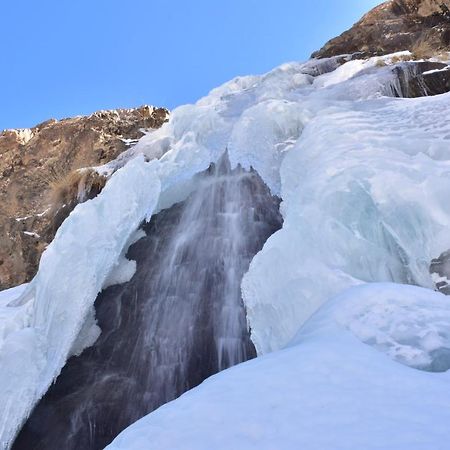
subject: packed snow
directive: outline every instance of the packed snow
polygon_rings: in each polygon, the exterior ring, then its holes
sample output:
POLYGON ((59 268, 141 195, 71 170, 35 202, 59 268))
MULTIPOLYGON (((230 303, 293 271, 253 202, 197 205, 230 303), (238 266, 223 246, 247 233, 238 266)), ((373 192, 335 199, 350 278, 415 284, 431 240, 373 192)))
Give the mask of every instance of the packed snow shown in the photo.
MULTIPOLYGON (((347 61, 341 58, 285 64, 264 75, 239 77, 223 85, 195 104, 176 108, 166 125, 147 135, 113 162, 96 169, 108 175, 115 172, 99 196, 76 207, 44 253, 37 276, 18 299, 4 306, 0 355, 0 447, 10 443, 27 414, 57 376, 70 354, 76 354, 95 340, 99 330, 92 315, 94 299, 103 287, 130 278, 135 266, 123 258, 127 247, 141 221, 183 199, 196 187, 198 173, 205 170, 227 150, 233 166, 256 169, 273 193, 282 197, 283 228, 272 236, 254 259, 241 287, 253 340, 260 355, 287 346, 304 322, 328 299, 350 287, 361 283, 387 281, 433 287, 428 267, 431 260, 450 247, 449 221, 450 165, 448 146, 450 139, 450 94, 424 99, 398 99, 387 96, 399 93, 391 57, 347 61)), ((301 345, 243 367, 254 367, 279 358, 280 367, 271 369, 281 374, 290 356, 298 357, 298 371, 311 370, 299 363, 311 351, 301 345)), ((379 355, 373 362, 374 368, 395 381, 410 372, 420 387, 425 376, 389 362, 379 355)), ((434 364, 428 351, 440 340, 434 335, 423 344, 416 366, 434 364)), ((342 347, 328 340, 330 347, 343 354, 350 337, 339 332, 342 347)), ((369 355, 366 346, 355 344, 354 364, 369 355)), ((405 355, 391 343, 392 356, 405 355)), ((319 349, 323 335, 309 346, 319 349)), ((431 385, 426 392, 436 395, 431 385)))
MULTIPOLYGON (((153 450, 168 449, 189 450, 274 450, 323 449, 446 450, 450 439, 450 373, 429 373, 413 369, 390 359, 400 359, 385 342, 398 343, 402 347, 409 346, 411 351, 423 352, 425 346, 431 353, 438 348, 433 342, 415 341, 415 326, 410 331, 411 318, 425 336, 443 330, 447 344, 450 321, 450 300, 441 294, 417 287, 374 283, 352 288, 326 304, 305 324, 289 347, 229 369, 207 380, 201 385, 135 423, 119 435, 107 450, 153 450)), ((413 357, 410 361, 414 366, 417 361, 413 357)))

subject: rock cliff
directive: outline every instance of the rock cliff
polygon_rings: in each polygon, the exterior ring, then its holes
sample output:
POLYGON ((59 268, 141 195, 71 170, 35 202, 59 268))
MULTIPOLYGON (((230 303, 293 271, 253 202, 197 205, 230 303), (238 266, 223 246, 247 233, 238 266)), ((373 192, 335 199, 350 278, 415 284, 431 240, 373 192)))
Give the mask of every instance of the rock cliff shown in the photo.
POLYGON ((357 52, 369 55, 382 55, 405 50, 409 50, 420 57, 427 56, 450 50, 450 0, 392 0, 383 3, 370 11, 350 29, 327 43, 318 51, 313 53, 313 57, 323 58, 341 54, 351 54, 357 52))
POLYGON ((144 135, 143 130, 160 127, 167 119, 168 113, 167 109, 143 106, 135 109, 121 109, 97 112, 91 115, 61 120, 49 120, 30 129, 6 130, 0 133, 0 290, 30 280, 36 272, 41 253, 52 239, 59 225, 70 212, 77 200, 73 199, 55 207, 55 196, 60 196, 59 201, 63 203, 68 190, 80 187, 80 183, 87 185, 87 197, 94 195, 103 187, 101 177, 92 177, 92 172, 75 172, 79 169, 103 164, 110 161, 126 149, 129 144, 144 135))

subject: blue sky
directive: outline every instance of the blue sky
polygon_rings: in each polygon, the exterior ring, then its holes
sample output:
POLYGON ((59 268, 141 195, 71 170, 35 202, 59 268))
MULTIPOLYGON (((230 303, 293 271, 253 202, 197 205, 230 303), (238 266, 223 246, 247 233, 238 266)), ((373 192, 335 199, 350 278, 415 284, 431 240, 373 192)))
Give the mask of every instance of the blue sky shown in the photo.
POLYGON ((380 2, 368 0, 211 0, 71 0, 4 0, 2 4, 0 34, 0 87, 0 129, 32 126, 51 117, 60 118, 89 113, 99 109, 137 106, 146 103, 170 108, 195 101, 214 87, 238 75, 262 73, 283 62, 306 59, 327 40, 348 28, 365 12, 380 2))

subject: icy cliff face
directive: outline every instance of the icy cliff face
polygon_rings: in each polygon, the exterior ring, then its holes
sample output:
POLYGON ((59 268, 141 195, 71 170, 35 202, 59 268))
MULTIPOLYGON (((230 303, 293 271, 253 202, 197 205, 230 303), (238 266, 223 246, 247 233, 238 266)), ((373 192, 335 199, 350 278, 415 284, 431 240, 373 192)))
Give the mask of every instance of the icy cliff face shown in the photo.
POLYGON ((271 237, 260 254, 254 260, 243 284, 243 292, 253 333, 252 337, 260 353, 278 349, 287 344, 302 322, 325 300, 350 285, 364 282, 387 281, 417 284, 432 288, 433 284, 429 274, 429 261, 450 246, 449 222, 450 210, 444 193, 450 190, 448 149, 450 129, 447 118, 449 95, 441 97, 393 101, 389 99, 354 103, 346 109, 324 111, 309 123, 301 137, 283 162, 281 169, 284 222, 283 229, 271 237))
POLYGON ((390 65, 394 59, 387 57, 343 63, 346 58, 286 64, 265 75, 237 78, 216 89, 196 104, 179 107, 163 127, 141 139, 138 144, 113 162, 99 169, 109 173, 120 167, 98 197, 79 206, 66 220, 42 258, 39 273, 20 300, 11 307, 11 317, 6 322, 0 354, 0 384, 7 387, 0 392, 0 442, 4 445, 10 442, 21 423, 63 367, 98 294, 126 248, 141 220, 186 198, 198 184, 197 173, 205 170, 228 150, 232 167, 241 164, 244 169, 254 168, 273 193, 282 197, 283 228, 272 236, 252 262, 241 287, 254 343, 259 354, 282 348, 292 339, 303 322, 329 298, 352 285, 377 281, 392 281, 433 287, 428 268, 430 260, 450 248, 448 195, 450 190, 448 143, 450 138, 449 113, 449 94, 431 98, 407 99, 387 98, 395 93, 397 78, 390 65), (27 379, 20 375, 23 361, 28 361, 27 379), (16 326, 19 315, 24 327, 16 326))

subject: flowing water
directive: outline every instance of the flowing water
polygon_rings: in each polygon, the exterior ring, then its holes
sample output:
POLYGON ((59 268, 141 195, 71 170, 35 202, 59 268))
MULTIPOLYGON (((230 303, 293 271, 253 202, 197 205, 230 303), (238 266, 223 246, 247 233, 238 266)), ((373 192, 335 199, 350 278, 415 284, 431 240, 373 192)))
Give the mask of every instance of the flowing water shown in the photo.
POLYGON ((13 450, 99 449, 110 443, 117 434, 134 421, 200 383, 214 373, 254 357, 255 350, 249 336, 240 290, 241 280, 251 260, 271 234, 281 227, 278 199, 272 196, 258 175, 238 168, 232 171, 225 156, 219 164, 201 175, 198 189, 185 201, 159 213, 143 226, 146 236, 130 247, 127 257, 137 261, 137 270, 130 282, 109 288, 100 294, 95 303, 96 315, 102 334, 94 345, 79 356, 70 359, 55 383, 34 410, 15 442, 13 450))

